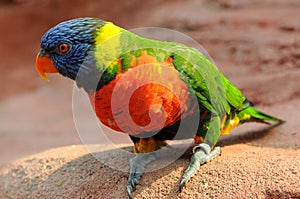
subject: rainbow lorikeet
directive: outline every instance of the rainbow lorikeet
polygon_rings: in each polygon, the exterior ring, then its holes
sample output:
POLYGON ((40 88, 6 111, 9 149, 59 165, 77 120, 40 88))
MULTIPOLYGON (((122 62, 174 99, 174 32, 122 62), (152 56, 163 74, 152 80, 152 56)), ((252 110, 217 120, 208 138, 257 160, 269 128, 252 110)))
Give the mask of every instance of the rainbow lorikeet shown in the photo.
POLYGON ((196 49, 174 42, 165 42, 144 38, 117 26, 110 22, 106 22, 95 18, 78 18, 63 22, 52 28, 44 34, 41 40, 41 48, 36 60, 37 71, 42 78, 47 80, 45 73, 59 73, 75 81, 78 87, 82 87, 87 93, 97 116, 103 124, 119 132, 127 133, 134 143, 134 151, 137 155, 131 160, 131 167, 127 185, 128 196, 132 198, 132 193, 139 181, 145 166, 156 158, 152 153, 164 146, 166 140, 171 140, 175 137, 181 123, 185 123, 186 130, 178 139, 194 138, 194 145, 192 158, 180 182, 180 189, 188 182, 202 164, 211 160, 220 153, 220 148, 215 146, 221 135, 226 135, 234 127, 240 124, 251 121, 267 123, 267 120, 281 122, 281 120, 256 110, 251 102, 231 83, 222 74, 212 62, 196 49), (197 127, 189 132, 189 126, 197 127))

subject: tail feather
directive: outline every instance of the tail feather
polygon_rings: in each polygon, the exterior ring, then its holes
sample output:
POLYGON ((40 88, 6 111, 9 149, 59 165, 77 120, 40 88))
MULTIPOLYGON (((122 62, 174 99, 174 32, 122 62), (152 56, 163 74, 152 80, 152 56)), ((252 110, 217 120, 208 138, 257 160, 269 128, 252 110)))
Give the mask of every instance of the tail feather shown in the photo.
POLYGON ((240 118, 240 123, 242 123, 250 121, 263 123, 270 124, 268 121, 272 121, 280 123, 282 123, 285 121, 273 116, 266 114, 256 109, 252 106, 250 106, 246 108, 238 113, 238 117, 240 118))
POLYGON ((253 105, 250 101, 246 100, 244 104, 244 106, 242 110, 234 112, 231 113, 222 126, 221 135, 227 135, 230 131, 234 127, 247 122, 257 122, 261 123, 270 124, 269 121, 273 121, 276 122, 275 126, 277 126, 285 122, 285 121, 275 117, 262 112, 253 107, 253 105))

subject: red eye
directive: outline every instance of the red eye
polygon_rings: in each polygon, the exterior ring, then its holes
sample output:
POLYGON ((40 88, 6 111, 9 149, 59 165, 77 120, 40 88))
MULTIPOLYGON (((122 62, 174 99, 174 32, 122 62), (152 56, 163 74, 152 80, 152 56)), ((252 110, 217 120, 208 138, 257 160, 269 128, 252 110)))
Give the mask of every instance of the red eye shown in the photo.
POLYGON ((60 43, 62 44, 59 44, 58 49, 60 53, 64 53, 68 52, 69 48, 68 44, 64 43, 60 43))

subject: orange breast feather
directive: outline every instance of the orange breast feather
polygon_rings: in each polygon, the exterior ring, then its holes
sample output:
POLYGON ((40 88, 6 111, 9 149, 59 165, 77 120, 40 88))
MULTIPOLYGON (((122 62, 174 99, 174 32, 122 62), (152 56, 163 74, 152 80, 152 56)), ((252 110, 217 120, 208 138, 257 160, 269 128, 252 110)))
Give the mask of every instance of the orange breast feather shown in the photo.
POLYGON ((178 73, 172 64, 171 57, 164 62, 157 62, 156 59, 143 52, 142 56, 138 58, 134 57, 132 67, 123 73, 120 72, 114 80, 97 91, 89 93, 91 103, 95 110, 97 116, 103 124, 117 131, 120 131, 131 135, 160 130, 162 128, 173 124, 182 117, 186 117, 195 105, 190 98, 187 84, 179 78, 178 73))

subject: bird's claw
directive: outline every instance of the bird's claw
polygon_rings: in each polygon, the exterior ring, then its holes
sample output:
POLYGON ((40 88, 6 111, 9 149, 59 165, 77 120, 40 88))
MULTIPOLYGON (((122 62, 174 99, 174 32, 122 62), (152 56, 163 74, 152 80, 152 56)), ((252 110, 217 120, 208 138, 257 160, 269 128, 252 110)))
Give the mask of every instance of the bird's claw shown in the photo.
POLYGON ((131 199, 133 198, 132 193, 136 188, 136 186, 139 182, 145 167, 148 164, 156 159, 154 154, 152 153, 141 153, 139 154, 130 160, 130 172, 129 177, 127 183, 127 193, 129 198, 131 199))
POLYGON ((179 192, 181 192, 183 187, 186 183, 186 180, 182 179, 181 179, 179 187, 179 192))
POLYGON ((132 187, 132 185, 127 184, 127 193, 129 198, 132 199, 133 199, 132 192, 136 189, 132 187))
POLYGON ((205 143, 200 143, 193 148, 193 154, 191 158, 190 162, 181 179, 179 187, 179 189, 180 193, 183 187, 196 173, 200 166, 201 165, 210 161, 215 158, 215 157, 221 153, 221 148, 219 147, 215 147, 211 152, 211 149, 209 145, 205 143))
POLYGON ((127 192, 130 199, 134 198, 132 196, 132 192, 136 190, 136 185, 139 183, 141 175, 143 174, 141 173, 130 173, 127 184, 127 192))

